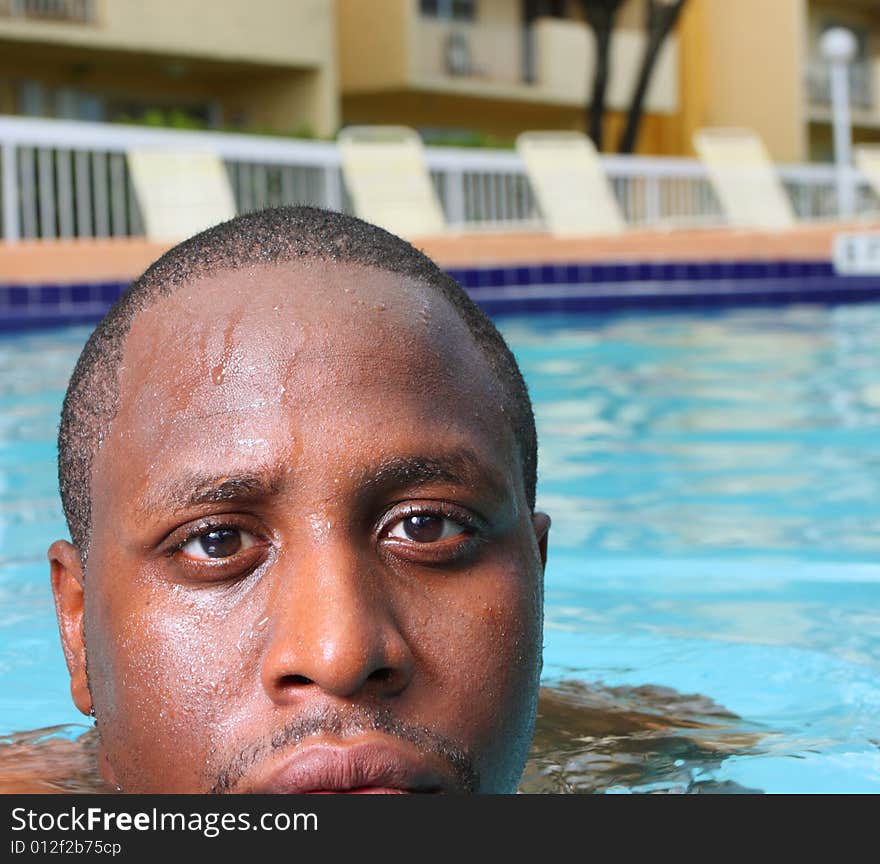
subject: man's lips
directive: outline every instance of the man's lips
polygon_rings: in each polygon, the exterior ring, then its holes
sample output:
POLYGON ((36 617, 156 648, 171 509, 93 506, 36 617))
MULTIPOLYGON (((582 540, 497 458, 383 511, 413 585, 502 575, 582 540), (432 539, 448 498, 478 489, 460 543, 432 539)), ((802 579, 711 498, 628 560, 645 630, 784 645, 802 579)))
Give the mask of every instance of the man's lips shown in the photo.
POLYGON ((265 775, 248 785, 253 793, 271 794, 343 793, 356 794, 400 794, 412 792, 441 792, 451 784, 443 771, 425 763, 425 759, 403 747, 388 743, 372 741, 343 744, 321 742, 301 744, 279 760, 274 760, 265 775))

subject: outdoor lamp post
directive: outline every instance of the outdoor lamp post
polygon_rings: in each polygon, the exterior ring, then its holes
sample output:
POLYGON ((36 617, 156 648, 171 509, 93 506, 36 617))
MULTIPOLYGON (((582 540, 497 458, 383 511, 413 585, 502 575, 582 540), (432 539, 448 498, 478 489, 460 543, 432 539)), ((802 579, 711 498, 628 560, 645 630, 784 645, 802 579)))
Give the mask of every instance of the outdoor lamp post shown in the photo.
POLYGON ((852 179, 851 131, 848 66, 857 54, 857 39, 849 29, 834 27, 827 30, 820 39, 820 49, 822 56, 829 64, 831 101, 834 147, 837 172, 837 188, 839 215, 847 219, 854 214, 854 189, 852 179))

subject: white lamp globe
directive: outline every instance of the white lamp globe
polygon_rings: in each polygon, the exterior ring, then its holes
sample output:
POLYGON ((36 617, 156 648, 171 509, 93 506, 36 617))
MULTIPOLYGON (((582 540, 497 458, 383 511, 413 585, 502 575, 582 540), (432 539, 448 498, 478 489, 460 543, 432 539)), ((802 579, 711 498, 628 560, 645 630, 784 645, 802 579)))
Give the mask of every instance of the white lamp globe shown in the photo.
POLYGON ((823 33, 820 40, 820 50, 824 59, 830 62, 850 63, 855 57, 858 49, 856 37, 850 30, 840 27, 832 27, 823 33))

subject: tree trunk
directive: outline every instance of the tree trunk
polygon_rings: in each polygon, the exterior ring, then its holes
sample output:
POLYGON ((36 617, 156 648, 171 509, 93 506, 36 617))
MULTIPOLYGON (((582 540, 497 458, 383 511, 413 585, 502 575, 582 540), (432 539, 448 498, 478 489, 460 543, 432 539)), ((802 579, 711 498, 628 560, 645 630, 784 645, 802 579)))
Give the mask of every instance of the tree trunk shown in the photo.
POLYGON ((609 50, 611 29, 595 32, 596 42, 596 66, 593 79, 592 95, 588 112, 587 123, 588 134, 593 141, 597 150, 601 151, 603 147, 603 127, 605 96, 607 88, 610 54, 609 50))
POLYGON ((623 154, 631 154, 635 150, 643 112, 644 102, 655 64, 667 35, 675 26, 686 0, 674 0, 668 3, 661 0, 648 0, 648 37, 636 85, 627 115, 627 121, 619 142, 618 151, 623 154))
POLYGON ((603 122, 608 79, 610 52, 610 42, 616 14, 623 0, 581 0, 584 15, 595 36, 596 44, 596 64, 593 77, 591 101, 586 111, 586 128, 597 149, 601 151, 603 146, 603 122))

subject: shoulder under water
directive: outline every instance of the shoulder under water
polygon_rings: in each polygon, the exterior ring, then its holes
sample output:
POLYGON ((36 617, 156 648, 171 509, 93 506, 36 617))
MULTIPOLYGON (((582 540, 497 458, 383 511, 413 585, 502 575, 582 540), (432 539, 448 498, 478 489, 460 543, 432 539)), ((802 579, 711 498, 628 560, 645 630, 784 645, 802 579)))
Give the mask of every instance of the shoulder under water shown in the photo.
MULTIPOLYGON (((712 779, 713 773, 727 757, 753 751, 770 735, 744 723, 741 719, 704 696, 683 694, 664 687, 608 687, 563 680, 554 685, 542 687, 532 750, 519 788, 522 793, 648 792, 659 793, 760 792, 712 779)), ((0 737, 0 793, 111 793, 103 783, 96 768, 97 732, 92 728, 80 726, 57 726, 0 737)))

